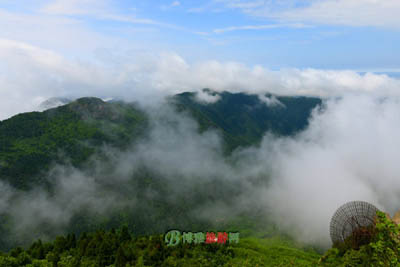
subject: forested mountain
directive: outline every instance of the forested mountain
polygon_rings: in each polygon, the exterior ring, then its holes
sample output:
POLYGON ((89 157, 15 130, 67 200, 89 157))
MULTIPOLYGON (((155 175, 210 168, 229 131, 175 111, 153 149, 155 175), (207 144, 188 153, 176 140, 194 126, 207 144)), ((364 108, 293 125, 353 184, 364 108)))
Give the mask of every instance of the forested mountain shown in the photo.
POLYGON ((207 92, 218 96, 219 100, 213 103, 206 103, 196 100, 196 93, 184 93, 173 96, 178 109, 189 111, 192 115, 199 123, 202 129, 213 127, 220 129, 226 142, 228 150, 232 150, 239 146, 245 146, 258 143, 266 132, 268 131, 277 135, 285 136, 292 135, 304 129, 308 125, 308 121, 312 110, 321 104, 322 100, 318 98, 308 97, 296 97, 274 96, 270 94, 266 94, 262 100, 256 95, 252 95, 241 93, 231 93, 227 92, 217 93, 204 89, 207 92))
MULTIPOLYGON (((81 98, 64 105, 41 112, 22 113, 0 122, 0 189, 8 193, 1 199, 5 204, 1 206, 0 247, 5 252, 16 246, 28 246, 35 239, 43 237, 48 239, 64 233, 70 236, 57 238, 55 242, 43 244, 38 240, 27 252, 17 249, 0 259, 11 266, 17 266, 22 263, 35 266, 76 266, 83 261, 89 266, 104 266, 123 261, 133 266, 153 262, 182 266, 197 260, 179 260, 180 255, 185 258, 192 257, 211 262, 209 266, 218 266, 220 261, 211 259, 212 255, 220 255, 227 262, 241 266, 251 249, 253 260, 248 262, 249 266, 260 262, 257 258, 260 250, 265 252, 283 245, 285 251, 277 261, 270 255, 263 260, 303 263, 314 262, 319 255, 312 251, 308 253, 279 237, 280 233, 269 219, 268 212, 260 206, 238 209, 234 207, 249 186, 264 185, 268 183, 268 175, 249 175, 230 180, 219 177, 224 176, 223 169, 208 173, 185 172, 185 166, 194 162, 183 162, 182 171, 171 170, 170 164, 182 163, 179 159, 169 162, 168 157, 183 157, 180 153, 197 153, 206 157, 210 156, 229 172, 235 171, 234 163, 229 162, 230 155, 239 147, 257 146, 268 131, 278 136, 294 135, 306 128, 312 111, 322 103, 321 99, 308 97, 282 97, 270 95, 261 96, 224 92, 218 93, 219 101, 208 103, 199 101, 195 93, 183 93, 169 98, 162 104, 174 111, 155 122, 151 111, 137 104, 115 101, 105 102, 98 98, 91 97, 81 98), (171 251, 165 249, 158 236, 171 228, 194 231, 217 230, 241 231, 246 241, 238 247, 200 247, 191 252, 184 246, 171 251), (148 236, 143 239, 134 239, 121 245, 114 244, 119 237, 112 228, 119 229, 123 224, 136 236, 148 236), (210 151, 219 150, 208 129, 222 137, 222 155, 197 151, 210 145, 210 151), (158 252, 142 242, 151 235, 154 239, 149 244, 154 244, 160 248, 158 252), (191 118, 182 127, 174 115, 191 118), (266 240, 251 239, 255 228, 259 236, 277 239, 266 240), (154 131, 160 123, 169 125, 160 132, 154 131), (166 160, 166 164, 153 153, 160 153, 166 160), (193 136, 194 150, 183 150, 192 143, 193 136), (192 121, 199 126, 191 133, 192 121), (163 133, 171 128, 180 128, 175 132, 163 133), (210 215, 204 214, 206 207, 211 209, 210 215), (295 262, 295 254, 304 259, 295 262), (80 238, 72 241, 72 233, 80 238), (171 151, 180 144, 180 150, 171 151), (152 146, 150 142, 157 142, 157 147, 152 146), (100 229, 111 232, 94 232, 100 229), (45 265, 54 262, 60 265, 45 265), (233 253, 225 255, 227 250, 233 253)), ((210 162, 203 167, 200 163, 198 168, 205 169, 210 168, 210 162)), ((207 90, 208 94, 218 94, 207 90)))
MULTIPOLYGON (((0 122, 0 179, 7 181, 14 186, 21 189, 27 189, 34 184, 42 183, 39 173, 47 171, 51 163, 62 163, 66 158, 76 167, 81 165, 104 143, 118 147, 122 149, 145 132, 147 126, 146 113, 134 104, 128 104, 121 102, 105 102, 97 98, 81 98, 69 104, 41 112, 33 112, 20 114, 0 122)), ((279 104, 269 105, 263 102, 255 95, 225 92, 220 94, 220 100, 215 103, 203 103, 196 101, 194 93, 185 93, 173 96, 169 101, 181 111, 188 111, 198 122, 202 131, 213 128, 222 132, 223 137, 227 151, 231 151, 239 146, 246 146, 258 143, 267 131, 280 135, 291 135, 304 129, 307 125, 311 111, 321 103, 321 99, 306 97, 275 97, 279 104)))
POLYGON ((63 159, 67 159, 75 166, 80 166, 93 154, 96 149, 104 143, 108 143, 121 148, 126 145, 136 137, 141 134, 146 126, 146 115, 132 104, 116 103, 107 103, 97 98, 81 98, 69 104, 41 112, 32 112, 20 114, 0 122, 0 179, 8 181, 12 185, 21 189, 26 189, 34 184, 43 183, 38 174, 48 170, 50 163, 63 163, 63 159))
MULTIPOLYGON (((267 188, 271 179, 267 169, 252 171, 247 162, 241 166, 239 154, 249 147, 253 152, 263 148, 261 141, 267 132, 279 138, 293 136, 307 128, 312 111, 322 107, 322 99, 309 97, 286 97, 267 94, 263 96, 227 92, 217 93, 207 89, 202 92, 217 100, 205 102, 197 93, 183 93, 168 98, 161 108, 145 108, 137 104, 115 101, 105 102, 99 98, 87 97, 41 112, 22 113, 0 122, 0 249, 0 266, 185 266, 355 266, 367 262, 375 262, 377 266, 394 266, 398 261, 400 227, 380 212, 370 242, 356 249, 350 241, 329 250, 322 256, 320 247, 311 247, 297 242, 277 225, 270 207, 262 204, 258 189, 267 188), (191 233, 240 233, 240 243, 218 243, 215 238, 213 242, 180 244, 173 247, 168 247, 163 234, 173 229, 191 233)), ((259 164, 264 165, 264 157, 259 164)))

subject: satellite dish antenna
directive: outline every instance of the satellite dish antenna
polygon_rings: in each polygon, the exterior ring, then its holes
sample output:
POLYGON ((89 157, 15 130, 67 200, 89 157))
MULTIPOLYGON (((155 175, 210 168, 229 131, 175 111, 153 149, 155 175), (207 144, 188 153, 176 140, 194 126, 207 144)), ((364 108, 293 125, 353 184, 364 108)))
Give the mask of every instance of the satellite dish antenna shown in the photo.
POLYGON ((341 243, 351 236, 352 236, 353 247, 358 247, 367 241, 369 241, 373 234, 371 230, 375 223, 377 208, 371 204, 367 202, 361 201, 353 201, 345 204, 338 208, 334 214, 331 220, 330 225, 330 236, 333 244, 341 243))

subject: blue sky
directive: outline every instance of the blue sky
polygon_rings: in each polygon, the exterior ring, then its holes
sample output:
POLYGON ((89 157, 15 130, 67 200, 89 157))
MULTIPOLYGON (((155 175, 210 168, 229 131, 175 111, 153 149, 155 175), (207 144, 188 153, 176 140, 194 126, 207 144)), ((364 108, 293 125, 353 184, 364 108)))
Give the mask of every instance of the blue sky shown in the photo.
POLYGON ((399 77, 400 69, 400 0, 213 0, 201 1, 173 0, 169 1, 147 0, 0 0, 0 119, 22 111, 29 111, 47 98, 57 96, 115 96, 137 100, 146 100, 165 95, 208 88, 216 90, 243 91, 260 94, 264 92, 291 95, 302 95, 335 96, 350 92, 400 95, 400 80, 393 77, 399 77))
MULTIPOLYGON (((51 31, 42 39, 39 33, 37 40, 31 37, 23 37, 21 33, 14 38, 54 50, 58 50, 67 55, 89 57, 101 49, 133 49, 162 52, 171 51, 178 53, 189 61, 208 60, 237 61, 252 65, 259 64, 275 70, 286 67, 307 68, 373 70, 400 69, 400 54, 396 48, 400 46, 400 19, 391 13, 393 9, 400 12, 400 5, 397 1, 347 0, 299 1, 291 0, 269 1, 255 0, 249 1, 221 0, 197 1, 119 0, 115 1, 97 0, 20 1, 2 0, 0 4, 1 10, 15 17, 30 15, 32 20, 57 20, 68 33, 71 39, 79 39, 83 29, 91 34, 108 41, 88 43, 81 50, 68 47, 68 41, 59 47, 51 41, 46 42, 50 37, 51 31), (62 21, 68 19, 74 22, 68 30, 67 22, 62 21), (387 2, 386 6, 375 2, 387 2), (81 32, 74 29, 81 26, 81 32), (331 14, 324 17, 324 12, 331 14), (325 2, 326 7, 320 5, 325 2)), ((9 35, 13 37, 11 28, 9 35)))

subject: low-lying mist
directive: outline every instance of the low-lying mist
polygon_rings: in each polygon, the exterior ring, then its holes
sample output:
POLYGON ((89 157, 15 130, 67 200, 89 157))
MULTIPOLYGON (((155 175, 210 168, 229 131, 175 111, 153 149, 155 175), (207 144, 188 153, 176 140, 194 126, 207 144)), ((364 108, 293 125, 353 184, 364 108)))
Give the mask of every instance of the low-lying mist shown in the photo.
MULTIPOLYGON (((200 133, 196 122, 187 114, 177 112, 165 103, 147 110, 150 117, 150 131, 144 138, 138 140, 125 152, 107 146, 102 149, 102 157, 95 156, 86 169, 75 169, 69 166, 55 166, 46 177, 53 186, 50 192, 40 187, 27 192, 19 191, 4 183, 0 183, 0 212, 9 218, 12 235, 19 239, 28 240, 39 237, 44 238, 63 233, 76 215, 83 212, 94 217, 111 215, 115 210, 122 209, 135 212, 140 208, 140 216, 148 216, 148 221, 165 219, 165 227, 174 227, 172 218, 177 212, 195 220, 223 220, 244 212, 261 211, 282 230, 305 243, 322 247, 330 246, 329 221, 335 210, 347 201, 358 200, 368 201, 385 211, 392 213, 400 208, 400 165, 397 161, 400 157, 400 99, 360 95, 350 95, 324 101, 323 107, 315 109, 310 119, 308 128, 295 136, 283 138, 267 133, 260 144, 256 146, 237 149, 227 157, 224 153, 221 133, 211 130, 200 133), (175 208, 166 212, 156 208, 163 202, 175 208), (143 173, 150 173, 151 179, 147 179, 143 173), (139 175, 142 182, 137 182, 139 175)), ((149 224, 148 227, 156 232, 164 229, 149 224)))

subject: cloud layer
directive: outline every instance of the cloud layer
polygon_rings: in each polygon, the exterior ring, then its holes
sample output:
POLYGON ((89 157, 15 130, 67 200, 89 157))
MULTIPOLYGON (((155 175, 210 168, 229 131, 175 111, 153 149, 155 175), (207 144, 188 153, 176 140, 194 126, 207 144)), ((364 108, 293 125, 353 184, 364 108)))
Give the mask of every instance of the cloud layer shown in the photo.
POLYGON ((383 1, 369 0, 315 0, 299 1, 287 0, 275 2, 273 1, 245 1, 237 0, 233 1, 219 0, 217 2, 223 3, 228 8, 238 9, 247 14, 275 19, 286 22, 292 21, 319 24, 334 25, 357 26, 368 26, 389 28, 396 29, 400 29, 400 22, 397 15, 400 11, 400 3, 396 0, 387 0, 383 1))
MULTIPOLYGON (((329 224, 331 217, 337 208, 348 201, 357 200, 367 201, 392 214, 400 208, 400 183, 398 177, 400 170, 398 162, 400 141, 396 138, 400 135, 400 98, 358 94, 329 99, 325 102, 323 108, 314 110, 308 129, 295 136, 283 138, 266 134, 260 146, 239 149, 227 158, 222 155, 220 133, 209 131, 199 134, 196 122, 182 114, 177 114, 165 104, 148 110, 151 117, 151 130, 148 136, 123 153, 112 149, 106 151, 112 160, 112 170, 104 170, 104 163, 95 165, 95 170, 81 171, 58 166, 48 175, 55 185, 55 194, 50 194, 39 188, 28 193, 15 191, 5 184, 1 184, 0 212, 9 212, 16 223, 16 234, 27 239, 33 231, 40 236, 40 227, 44 222, 56 233, 62 232, 73 216, 84 209, 96 214, 106 214, 125 205, 135 207, 136 188, 131 182, 136 171, 144 167, 159 175, 170 191, 165 201, 179 205, 178 199, 185 195, 187 204, 201 187, 211 182, 237 192, 226 197, 227 202, 210 200, 193 207, 193 218, 219 218, 223 220, 242 211, 262 210, 281 229, 303 242, 324 247, 329 247, 329 224)), ((157 198, 157 191, 146 191, 148 199, 157 198)), ((205 194, 216 189, 211 186, 205 194)))
POLYGON ((281 12, 275 15, 278 19, 312 22, 333 25, 362 26, 373 26, 400 29, 400 22, 397 15, 400 10, 400 2, 395 0, 378 1, 372 0, 326 0, 324 1, 313 1, 309 6, 281 12))
POLYGON ((276 215, 279 224, 301 239, 313 243, 330 244, 327 237, 329 221, 335 210, 344 203, 354 200, 364 200, 372 203, 381 209, 392 214, 399 209, 400 184, 398 178, 400 171, 399 166, 396 162, 399 155, 398 147, 400 143, 397 137, 400 132, 400 105, 399 98, 383 98, 367 96, 348 96, 341 99, 329 100, 322 112, 315 112, 308 129, 295 138, 276 139, 266 136, 261 149, 253 151, 265 160, 266 164, 271 164, 273 181, 270 187, 266 189, 264 197, 265 202, 270 204, 276 215))
POLYGON ((195 91, 204 88, 210 88, 217 91, 226 90, 236 92, 240 91, 259 94, 267 92, 284 95, 310 95, 326 97, 331 96, 338 96, 349 93, 370 93, 374 95, 399 95, 400 81, 387 76, 370 73, 362 74, 352 71, 343 71, 310 69, 283 69, 276 72, 258 65, 254 66, 249 66, 236 62, 205 61, 190 63, 176 53, 163 53, 156 55, 136 53, 137 52, 108 55, 104 50, 100 61, 78 61, 69 59, 53 51, 41 48, 21 42, 12 41, 7 39, 0 39, 0 97, 0 119, 4 119, 20 112, 31 111, 35 109, 39 103, 51 97, 65 96, 70 97, 94 96, 105 97, 118 97, 131 100, 156 102, 164 96, 186 91, 195 91))

